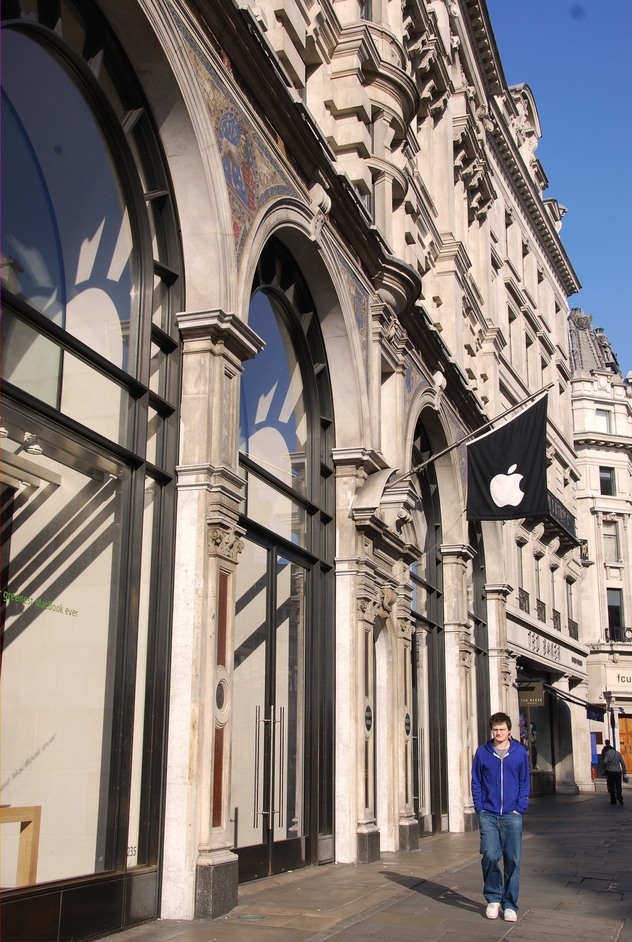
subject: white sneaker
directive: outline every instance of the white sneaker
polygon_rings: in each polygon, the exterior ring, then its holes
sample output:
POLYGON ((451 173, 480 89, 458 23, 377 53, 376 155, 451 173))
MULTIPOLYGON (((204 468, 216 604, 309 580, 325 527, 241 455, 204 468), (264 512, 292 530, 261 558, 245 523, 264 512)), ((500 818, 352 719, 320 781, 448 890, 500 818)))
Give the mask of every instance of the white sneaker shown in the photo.
POLYGON ((511 909, 504 909, 503 915, 505 921, 512 922, 517 922, 517 914, 515 910, 511 909))
POLYGON ((499 915, 500 906, 500 902, 488 902, 486 909, 486 918, 491 919, 497 919, 499 915))

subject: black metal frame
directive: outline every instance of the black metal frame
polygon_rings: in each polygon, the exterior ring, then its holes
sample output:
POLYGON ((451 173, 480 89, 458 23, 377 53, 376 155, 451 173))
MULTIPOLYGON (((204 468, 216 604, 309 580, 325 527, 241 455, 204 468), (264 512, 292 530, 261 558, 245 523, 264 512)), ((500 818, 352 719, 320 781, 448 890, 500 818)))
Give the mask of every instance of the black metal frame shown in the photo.
MULTIPOLYGON (((427 527, 427 537, 423 560, 425 573, 418 580, 428 592, 429 608, 427 617, 413 611, 418 624, 418 629, 427 630, 428 664, 428 703, 432 706, 428 718, 428 754, 430 766, 430 803, 434 833, 440 833, 443 825, 442 817, 448 814, 447 732, 446 717, 445 647, 441 545, 442 539, 441 511, 438 484, 434 464, 429 464, 417 475, 427 527)), ((433 453, 422 419, 417 426, 413 450, 413 465, 421 464, 433 453)), ((413 722, 414 729, 419 729, 418 696, 415 696, 413 722)), ((425 773, 419 766, 419 758, 417 749, 414 768, 416 782, 425 773)), ((416 795, 415 812, 419 816, 419 795, 416 795)), ((419 677, 416 681, 419 690, 419 677)))

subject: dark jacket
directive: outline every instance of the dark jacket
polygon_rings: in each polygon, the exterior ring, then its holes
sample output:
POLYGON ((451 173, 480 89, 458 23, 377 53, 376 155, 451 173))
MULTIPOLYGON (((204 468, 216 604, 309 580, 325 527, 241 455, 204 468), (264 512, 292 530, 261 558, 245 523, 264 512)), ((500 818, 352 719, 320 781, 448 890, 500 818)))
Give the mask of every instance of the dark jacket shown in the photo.
POLYGON ((502 815, 516 811, 521 814, 527 809, 530 790, 530 771, 527 751, 520 743, 511 739, 507 756, 501 760, 494 754, 493 741, 489 741, 478 748, 475 754, 472 770, 472 794, 476 813, 487 811, 502 815))
POLYGON ((620 753, 610 746, 604 753, 602 757, 602 766, 604 774, 608 772, 617 773, 626 773, 626 768, 625 763, 620 753))

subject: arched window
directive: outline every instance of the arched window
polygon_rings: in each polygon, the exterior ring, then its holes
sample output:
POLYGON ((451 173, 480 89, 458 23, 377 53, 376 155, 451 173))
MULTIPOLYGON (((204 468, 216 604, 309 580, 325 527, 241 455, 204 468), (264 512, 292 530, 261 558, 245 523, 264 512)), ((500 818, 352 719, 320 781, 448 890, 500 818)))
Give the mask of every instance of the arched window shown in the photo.
POLYGON ((262 253, 253 286, 248 323, 267 344, 255 360, 246 364, 242 378, 240 466, 247 485, 242 522, 248 533, 237 571, 234 670, 232 776, 232 807, 236 809, 235 847, 240 859, 240 879, 246 880, 332 858, 333 589, 333 521, 332 408, 330 387, 318 317, 305 281, 290 252, 273 238, 262 253))
MULTIPOLYGON (((80 910, 104 871, 144 872, 147 887, 158 887, 168 635, 170 622, 175 458, 179 388, 179 347, 174 315, 179 308, 180 252, 169 178, 158 137, 136 77, 99 9, 92 2, 35 3, 12 1, 3 5, 3 246, 2 269, 3 319, 2 527, 3 565, 3 803, 34 810, 40 845, 24 871, 19 832, 3 831, 2 886, 11 888, 5 901, 9 935, 31 883, 81 880, 65 904, 63 931, 79 939, 86 933, 80 910)), ((58 933, 59 913, 52 903, 38 924, 42 932, 58 933)), ((132 922, 156 915, 157 892, 149 893, 132 922)), ((115 908, 98 930, 111 931, 123 923, 115 908)))

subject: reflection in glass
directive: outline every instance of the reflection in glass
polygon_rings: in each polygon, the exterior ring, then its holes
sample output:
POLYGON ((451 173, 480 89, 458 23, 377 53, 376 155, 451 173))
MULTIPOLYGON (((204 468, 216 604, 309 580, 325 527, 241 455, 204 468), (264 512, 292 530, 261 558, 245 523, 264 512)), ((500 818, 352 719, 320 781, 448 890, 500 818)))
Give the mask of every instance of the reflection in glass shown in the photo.
POLYGON ((2 374, 3 378, 54 408, 58 408, 61 374, 62 351, 57 345, 11 314, 10 310, 4 309, 2 320, 2 374))
POLYGON ((3 378, 107 438, 123 445, 127 444, 127 437, 131 400, 127 391, 93 367, 40 334, 30 326, 5 310, 3 314, 2 336, 3 340, 3 378))
POLYGON ((263 833, 263 768, 265 725, 265 672, 267 645, 266 626, 267 602, 267 552, 263 547, 247 540, 236 570, 236 598, 233 696, 232 785, 231 803, 234 810, 235 827, 234 844, 239 847, 250 846, 261 842, 263 833))
POLYGON ((152 321, 159 327, 167 333, 169 329, 168 306, 168 288, 164 281, 158 274, 154 274, 154 281, 152 311, 152 321))
POLYGON ((147 476, 145 484, 140 586, 136 678, 134 709, 134 721, 130 810, 127 849, 127 868, 146 862, 139 858, 139 840, 141 800, 142 763, 143 755, 148 643, 150 620, 150 604, 151 570, 154 524, 158 494, 158 484, 147 476))
POLYGON ((127 441, 128 424, 131 405, 129 393, 106 376, 67 351, 64 353, 62 389, 60 411, 109 439, 124 445, 127 441))
POLYGON ((254 521, 259 523, 288 541, 304 547, 306 542, 307 514, 305 508, 298 503, 265 482, 249 471, 246 475, 247 484, 246 499, 247 515, 254 521))
POLYGON ((84 97, 58 62, 38 43, 22 33, 6 29, 3 39, 3 283, 15 294, 120 367, 128 370, 130 325, 132 314, 132 281, 130 263, 132 240, 128 214, 108 147, 84 97))
POLYGON ((162 452, 164 429, 164 420, 156 410, 150 406, 148 409, 148 417, 147 440, 146 457, 147 461, 155 465, 162 466, 162 452))
MULTIPOLYGON (((3 418, 10 435, 2 440, 3 549, 7 562, 3 574, 2 805, 41 808, 41 827, 36 882, 40 883, 110 869, 106 848, 113 692, 120 591, 120 553, 126 470, 7 409, 3 418), (24 448, 24 434, 36 434, 43 453, 33 458, 24 448)), ((7 832, 2 839, 2 887, 15 886, 18 835, 7 832)))
POLYGON ((167 355, 157 344, 152 342, 151 347, 150 370, 150 377, 149 386, 152 391, 165 398, 166 388, 166 377, 167 355))
POLYGON ((275 824, 275 840, 301 837, 304 833, 303 782, 304 756, 304 642, 306 570, 294 563, 278 555, 276 569, 277 589, 276 631, 275 738, 275 763, 277 771, 275 778, 275 808, 278 812, 275 824))
POLYGON ((259 462, 262 468, 301 493, 305 493, 305 457, 307 434, 307 421, 303 392, 303 381, 291 338, 276 302, 261 290, 252 296, 249 314, 249 325, 266 341, 265 355, 257 357, 246 365, 241 382, 241 414, 240 447, 249 457, 259 462))

